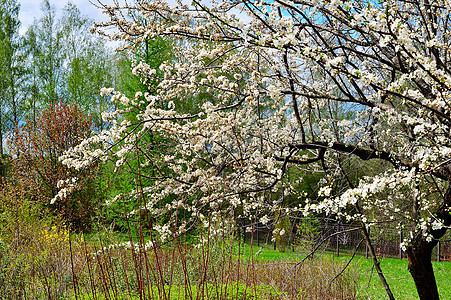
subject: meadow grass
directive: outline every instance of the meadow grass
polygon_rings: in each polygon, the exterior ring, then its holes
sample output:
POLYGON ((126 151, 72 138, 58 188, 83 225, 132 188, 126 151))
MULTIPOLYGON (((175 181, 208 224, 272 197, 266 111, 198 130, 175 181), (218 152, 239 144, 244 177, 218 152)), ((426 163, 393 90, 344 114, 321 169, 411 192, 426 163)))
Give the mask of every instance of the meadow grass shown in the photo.
MULTIPOLYGON (((266 285, 262 285, 253 287, 237 282, 232 282, 226 285, 218 285, 206 284, 201 292, 199 287, 195 285, 187 286, 165 286, 165 296, 161 297, 161 290, 157 289, 155 286, 150 288, 151 290, 152 299, 160 299, 160 298, 169 300, 192 299, 209 299, 213 300, 234 299, 246 300, 265 299, 271 298, 272 299, 284 299, 284 294, 286 293, 276 291, 274 288, 266 285)), ((102 294, 87 293, 76 297, 74 296, 69 300, 90 300, 94 299, 101 300, 106 300, 110 298, 102 294)), ((124 299, 131 300, 138 300, 144 298, 136 293, 121 293, 114 297, 120 300, 124 299)))

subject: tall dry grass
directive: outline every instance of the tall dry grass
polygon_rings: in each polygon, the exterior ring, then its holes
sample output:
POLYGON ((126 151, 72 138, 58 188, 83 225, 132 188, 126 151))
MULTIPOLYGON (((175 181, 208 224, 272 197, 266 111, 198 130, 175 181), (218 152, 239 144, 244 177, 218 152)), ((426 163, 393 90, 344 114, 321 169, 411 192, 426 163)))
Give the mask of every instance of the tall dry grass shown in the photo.
POLYGON ((100 241, 85 241, 71 237, 62 230, 58 232, 55 227, 37 231, 34 240, 11 257, 11 249, 6 250, 7 255, 2 255, 1 290, 6 299, 355 299, 358 282, 358 275, 355 270, 349 269, 331 283, 332 278, 342 270, 342 263, 327 259, 308 260, 299 266, 297 262, 265 262, 242 256, 234 243, 215 241, 208 245, 196 247, 175 242, 164 247, 145 248, 136 244, 131 249, 129 245, 119 245, 112 247, 100 241))
POLYGON ((61 221, 47 216, 25 201, 18 201, 3 194, 1 199, 0 256, 0 299, 197 299, 356 299, 358 275, 355 269, 348 269, 335 279, 335 275, 342 272, 343 263, 326 259, 305 260, 301 263, 293 261, 283 262, 266 262, 245 254, 234 235, 236 229, 230 228, 221 236, 212 236, 209 229, 198 232, 197 240, 204 240, 204 243, 192 242, 194 236, 175 237, 163 245, 155 236, 145 236, 143 229, 137 238, 129 235, 127 242, 112 230, 102 230, 86 239, 82 234, 71 234, 61 221))

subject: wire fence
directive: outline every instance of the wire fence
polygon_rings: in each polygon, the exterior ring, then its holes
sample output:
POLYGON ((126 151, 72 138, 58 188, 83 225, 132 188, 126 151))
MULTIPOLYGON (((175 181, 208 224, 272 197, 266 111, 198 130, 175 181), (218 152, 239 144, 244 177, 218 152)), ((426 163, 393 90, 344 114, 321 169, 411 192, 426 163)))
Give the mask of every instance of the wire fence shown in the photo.
MULTIPOLYGON (((327 221, 321 220, 313 227, 307 227, 298 226, 297 222, 292 222, 292 235, 287 235, 287 247, 294 249, 301 248, 308 252, 316 248, 335 253, 338 255, 345 253, 353 253, 354 251, 361 255, 369 256, 369 250, 364 238, 361 227, 350 224, 340 224, 339 222, 328 220, 327 221)), ((409 228, 405 228, 401 230, 397 229, 395 225, 387 223, 371 227, 369 231, 370 237, 376 254, 380 257, 406 258, 406 253, 401 249, 401 244, 410 232, 409 228)), ((277 245, 273 238, 273 228, 268 227, 260 224, 254 224, 252 231, 243 232, 244 239, 250 241, 251 239, 258 244, 263 243, 269 244, 273 243, 275 249, 277 245)), ((431 258, 437 261, 451 261, 451 232, 448 231, 444 237, 439 241, 431 258)))
MULTIPOLYGON (((361 254, 368 256, 369 250, 365 242, 361 243, 364 238, 360 227, 347 224, 331 223, 322 224, 321 233, 323 239, 329 237, 327 241, 327 247, 329 251, 334 251, 338 254, 342 251, 356 251, 361 254)), ((372 243, 377 256, 384 257, 405 258, 406 256, 400 245, 410 231, 408 228, 400 230, 386 224, 387 225, 372 226, 369 232, 372 243)), ((438 243, 432 257, 433 260, 442 261, 451 261, 451 234, 448 232, 438 243)))

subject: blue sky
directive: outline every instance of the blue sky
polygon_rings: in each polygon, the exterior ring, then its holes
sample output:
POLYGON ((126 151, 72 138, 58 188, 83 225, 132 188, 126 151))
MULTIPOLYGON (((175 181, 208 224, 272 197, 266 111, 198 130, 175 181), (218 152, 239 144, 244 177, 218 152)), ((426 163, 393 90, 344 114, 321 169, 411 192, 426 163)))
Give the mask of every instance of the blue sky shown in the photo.
MULTIPOLYGON (((21 26, 20 33, 22 34, 25 32, 29 25, 31 25, 34 19, 39 19, 42 14, 40 8, 42 0, 17 0, 20 4, 20 12, 19 17, 21 22, 21 26)), ((51 5, 55 6, 58 14, 62 9, 69 1, 75 4, 80 10, 82 14, 88 16, 96 21, 102 21, 106 20, 106 15, 102 14, 101 11, 91 4, 89 0, 50 0, 51 5)), ((106 4, 112 4, 113 0, 100 0, 106 4)), ((96 0, 92 0, 92 2, 96 3, 96 0)))

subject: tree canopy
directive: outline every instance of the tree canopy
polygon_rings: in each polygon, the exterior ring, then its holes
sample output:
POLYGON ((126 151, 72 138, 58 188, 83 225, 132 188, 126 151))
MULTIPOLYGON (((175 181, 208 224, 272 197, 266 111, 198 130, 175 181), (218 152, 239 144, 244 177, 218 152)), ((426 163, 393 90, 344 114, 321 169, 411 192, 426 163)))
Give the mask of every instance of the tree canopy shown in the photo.
MULTIPOLYGON (((131 155, 139 157, 142 165, 152 164, 155 170, 150 175, 157 183, 142 188, 147 210, 154 214, 169 213, 175 222, 179 211, 189 212, 192 218, 177 225, 180 232, 189 227, 189 222, 200 220, 206 224, 229 220, 219 217, 227 211, 234 212, 240 206, 245 216, 261 212, 260 222, 270 222, 274 209, 286 213, 323 213, 360 224, 369 244, 368 228, 379 222, 393 222, 410 228, 412 233, 403 243, 409 259, 409 267, 421 299, 439 299, 431 261, 432 250, 451 224, 450 154, 451 150, 451 87, 449 23, 451 4, 446 0, 316 1, 254 1, 250 0, 209 2, 194 1, 189 5, 181 3, 174 5, 161 1, 136 1, 135 5, 102 5, 112 21, 94 25, 97 32, 128 43, 133 50, 151 37, 173 38, 175 59, 159 65, 163 75, 142 61, 132 71, 142 77, 142 83, 159 81, 157 95, 138 92, 133 99, 109 88, 102 91, 127 108, 103 116, 111 119, 126 111, 136 113, 137 122, 112 122, 112 128, 86 140, 63 156, 63 163, 79 169, 111 152, 117 159, 117 166, 123 165, 131 155), (320 171, 324 176, 318 182, 317 197, 308 198, 290 182, 290 174, 302 174, 320 171), (178 109, 176 103, 193 97, 200 99, 199 112, 190 114, 178 109), (282 200, 287 193, 299 197, 295 205, 282 200), (153 144, 142 137, 149 134, 164 136, 153 144), (174 199, 169 205, 160 204, 170 195, 174 199), (94 150, 91 145, 101 142, 105 148, 94 150), (278 197, 267 197, 269 191, 278 197)), ((371 252, 381 280, 385 282, 376 254, 371 252)), ((170 226, 156 228, 163 236, 171 234, 170 226)), ((386 282, 387 295, 394 298, 386 282)))

